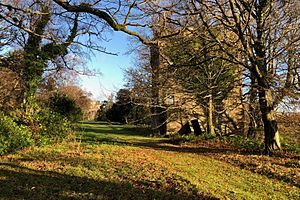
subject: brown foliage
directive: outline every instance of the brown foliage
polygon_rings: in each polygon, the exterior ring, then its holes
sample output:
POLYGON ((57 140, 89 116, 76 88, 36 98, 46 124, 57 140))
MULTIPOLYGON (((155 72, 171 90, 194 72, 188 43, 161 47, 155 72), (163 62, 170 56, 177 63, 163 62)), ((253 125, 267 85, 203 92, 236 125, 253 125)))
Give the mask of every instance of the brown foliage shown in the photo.
POLYGON ((22 98, 21 98, 23 91, 22 82, 18 75, 14 72, 8 69, 4 68, 0 68, 0 109, 2 110, 9 111, 14 109, 19 106, 20 106, 22 98))
POLYGON ((299 145, 300 137, 300 113, 278 113, 277 116, 279 127, 280 130, 285 141, 290 144, 294 144, 299 145))

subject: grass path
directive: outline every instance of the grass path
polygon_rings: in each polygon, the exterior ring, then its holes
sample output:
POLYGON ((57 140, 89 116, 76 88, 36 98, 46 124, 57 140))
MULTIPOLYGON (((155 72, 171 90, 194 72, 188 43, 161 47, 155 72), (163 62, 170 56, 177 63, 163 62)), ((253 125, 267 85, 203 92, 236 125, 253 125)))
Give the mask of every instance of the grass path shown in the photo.
POLYGON ((22 151, 17 154, 0 157, 0 199, 137 199, 300 199, 300 189, 295 185, 261 175, 220 160, 216 158, 223 155, 223 150, 211 148, 192 148, 184 146, 178 146, 169 144, 166 139, 146 137, 147 133, 139 129, 117 125, 85 123, 81 125, 82 129, 78 134, 78 141, 71 141, 60 144, 38 148, 33 148, 22 151))

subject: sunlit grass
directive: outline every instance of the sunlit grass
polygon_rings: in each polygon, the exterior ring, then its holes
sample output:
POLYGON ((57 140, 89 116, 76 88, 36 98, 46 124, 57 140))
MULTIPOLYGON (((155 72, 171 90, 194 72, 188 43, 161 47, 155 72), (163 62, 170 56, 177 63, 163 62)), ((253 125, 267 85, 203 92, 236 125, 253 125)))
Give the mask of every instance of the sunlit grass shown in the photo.
POLYGON ((146 137, 151 134, 145 129, 139 129, 135 127, 109 124, 80 124, 81 128, 77 134, 77 141, 67 141, 63 143, 44 147, 27 149, 16 154, 1 157, 0 166, 0 199, 215 199, 299 199, 300 189, 290 184, 242 169, 216 159, 200 152, 187 151, 178 146, 165 143, 166 139, 146 137))

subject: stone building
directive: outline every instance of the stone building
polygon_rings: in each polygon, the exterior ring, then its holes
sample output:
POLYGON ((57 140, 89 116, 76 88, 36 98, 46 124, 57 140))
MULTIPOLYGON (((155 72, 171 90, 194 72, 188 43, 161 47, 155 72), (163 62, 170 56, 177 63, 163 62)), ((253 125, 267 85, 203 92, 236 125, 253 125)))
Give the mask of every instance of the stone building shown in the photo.
MULTIPOLYGON (((157 87, 153 89, 153 97, 152 95, 154 105, 160 108, 154 114, 152 127, 158 128, 160 134, 171 134, 179 132, 186 124, 191 124, 191 122, 196 120, 199 122, 201 130, 204 132, 207 128, 207 114, 205 106, 199 104, 199 103, 193 94, 186 91, 174 77, 168 69, 167 70, 169 64, 163 52, 164 44, 160 42, 153 54, 153 49, 151 52, 151 59, 160 59, 155 61, 152 60, 152 71, 154 79, 153 82, 152 87, 157 87)), ((221 113, 214 117, 214 123, 219 134, 222 134, 235 131, 243 127, 245 118, 244 107, 242 100, 242 87, 240 82, 230 93, 226 99, 221 102, 224 109, 220 110, 221 113)), ((242 76, 241 72, 237 71, 237 76, 242 76)))
POLYGON ((100 108, 100 101, 91 100, 90 103, 90 104, 88 109, 84 111, 84 120, 95 120, 97 113, 97 112, 100 108))
MULTIPOLYGON (((168 87, 160 87, 160 105, 164 108, 166 113, 162 119, 164 120, 166 132, 169 134, 176 133, 183 127, 187 124, 192 125, 191 121, 196 120, 199 122, 202 132, 205 132, 207 127, 207 114, 205 106, 199 104, 196 99, 194 95, 185 91, 184 90, 181 85, 171 80, 172 86, 168 87)), ((214 117, 214 123, 216 126, 216 128, 224 133, 235 131, 242 128, 244 119, 244 106, 241 99, 242 93, 241 86, 235 88, 230 92, 229 97, 224 100, 223 103, 224 108, 222 111, 223 113, 218 115, 214 117)))

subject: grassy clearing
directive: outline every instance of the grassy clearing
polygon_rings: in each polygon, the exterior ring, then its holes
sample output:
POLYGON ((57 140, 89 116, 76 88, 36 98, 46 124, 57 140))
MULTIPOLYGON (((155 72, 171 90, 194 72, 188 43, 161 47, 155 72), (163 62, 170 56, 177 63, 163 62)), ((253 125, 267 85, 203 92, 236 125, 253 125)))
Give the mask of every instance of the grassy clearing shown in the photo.
MULTIPOLYGON (((22 151, 17 154, 0 157, 0 199, 299 199, 300 189, 295 184, 275 177, 269 178, 254 172, 246 167, 243 169, 229 158, 234 156, 251 159, 247 155, 237 154, 210 146, 197 147, 184 145, 179 146, 167 143, 167 139, 149 138, 145 132, 129 126, 125 127, 120 125, 81 123, 82 130, 77 134, 78 140, 41 148, 33 148, 22 151)), ((257 156, 257 159, 268 159, 264 156, 257 156)), ((296 178, 300 175, 296 174, 296 178)))

